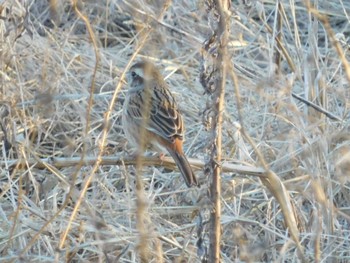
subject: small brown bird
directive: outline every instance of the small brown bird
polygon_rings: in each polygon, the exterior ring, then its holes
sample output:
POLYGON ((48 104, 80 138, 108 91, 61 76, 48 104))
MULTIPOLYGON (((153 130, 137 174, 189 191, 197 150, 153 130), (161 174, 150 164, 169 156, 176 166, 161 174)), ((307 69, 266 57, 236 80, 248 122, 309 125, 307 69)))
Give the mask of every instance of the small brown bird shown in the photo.
POLYGON ((127 79, 129 87, 123 107, 122 124, 126 137, 131 145, 137 149, 140 149, 142 131, 143 137, 146 142, 162 152, 166 149, 173 158, 179 169, 188 187, 200 186, 183 151, 184 129, 184 124, 182 116, 178 110, 177 104, 161 74, 157 68, 150 62, 146 61, 142 61, 133 65, 127 74, 127 79), (142 130, 143 125, 145 130, 142 130))

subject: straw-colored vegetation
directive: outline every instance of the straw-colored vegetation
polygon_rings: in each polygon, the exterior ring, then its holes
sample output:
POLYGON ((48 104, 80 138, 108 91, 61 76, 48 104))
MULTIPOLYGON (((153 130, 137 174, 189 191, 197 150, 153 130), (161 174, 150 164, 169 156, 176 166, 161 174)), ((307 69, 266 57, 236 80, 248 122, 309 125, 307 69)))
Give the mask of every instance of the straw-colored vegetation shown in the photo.
MULTIPOLYGON (((211 35, 205 1, 151 1, 133 0, 85 1, 43 0, 32 1, 0 0, 0 119, 1 129, 0 204, 0 262, 139 262, 139 251, 145 250, 151 262, 200 262, 209 248, 209 216, 213 208, 208 196, 208 187, 211 179, 204 171, 204 163, 208 160, 209 116, 207 104, 209 99, 200 82, 203 43, 211 35), (121 127, 121 110, 127 85, 122 78, 134 54, 136 60, 147 58, 159 66, 178 102, 185 119, 186 131, 185 149, 202 184, 201 189, 188 189, 171 159, 162 161, 155 155, 148 154, 142 172, 144 190, 142 203, 135 187, 135 161, 127 153, 128 146, 121 127), (137 210, 143 205, 142 232, 137 210)), ((350 2, 343 0, 321 1, 314 7, 307 1, 283 0, 279 6, 275 1, 232 1, 228 50, 229 59, 223 121, 222 208, 221 262, 297 262, 303 259, 310 262, 350 262, 350 171, 349 100, 350 2), (272 188, 268 185, 275 174, 283 185, 272 188), (288 215, 282 208, 285 204, 294 211, 288 215), (298 226, 291 235, 289 220, 298 226)))

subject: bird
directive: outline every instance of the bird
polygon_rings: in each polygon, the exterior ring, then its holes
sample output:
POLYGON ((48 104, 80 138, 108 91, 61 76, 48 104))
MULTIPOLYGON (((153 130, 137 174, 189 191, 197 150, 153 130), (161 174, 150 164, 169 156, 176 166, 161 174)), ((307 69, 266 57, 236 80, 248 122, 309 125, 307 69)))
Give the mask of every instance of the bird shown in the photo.
POLYGON ((166 150, 174 160, 182 175, 187 186, 192 187, 196 186, 201 187, 183 150, 184 134, 185 130, 183 118, 180 112, 176 101, 169 89, 167 84, 164 79, 159 70, 151 61, 143 60, 132 65, 126 75, 128 86, 127 92, 123 106, 122 121, 122 126, 126 137, 131 146, 138 151, 144 151, 142 147, 145 143, 141 141, 143 138, 147 145, 151 146, 162 153, 166 150))

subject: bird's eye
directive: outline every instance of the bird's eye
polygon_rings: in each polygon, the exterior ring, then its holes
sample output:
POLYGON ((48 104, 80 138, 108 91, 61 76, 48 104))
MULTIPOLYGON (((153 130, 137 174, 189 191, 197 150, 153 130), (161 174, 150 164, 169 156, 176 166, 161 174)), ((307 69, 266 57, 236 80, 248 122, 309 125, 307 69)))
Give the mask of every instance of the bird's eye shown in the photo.
POLYGON ((131 75, 134 79, 137 75, 135 71, 132 71, 131 74, 131 75))

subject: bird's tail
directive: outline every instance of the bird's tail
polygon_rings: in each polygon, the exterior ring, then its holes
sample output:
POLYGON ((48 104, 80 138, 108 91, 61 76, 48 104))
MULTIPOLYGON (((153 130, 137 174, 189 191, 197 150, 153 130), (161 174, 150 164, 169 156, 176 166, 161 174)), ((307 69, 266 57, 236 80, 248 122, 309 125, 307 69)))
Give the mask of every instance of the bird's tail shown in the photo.
POLYGON ((181 154, 171 149, 168 149, 168 150, 170 154, 173 158, 179 169, 184 179, 187 186, 190 187, 195 186, 199 187, 200 185, 194 173, 193 172, 191 167, 185 155, 183 154, 181 154))

